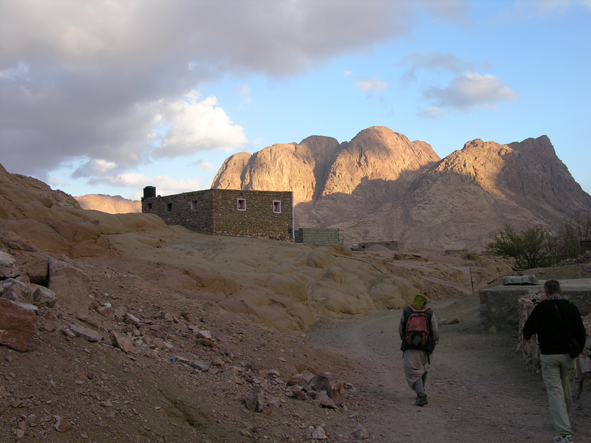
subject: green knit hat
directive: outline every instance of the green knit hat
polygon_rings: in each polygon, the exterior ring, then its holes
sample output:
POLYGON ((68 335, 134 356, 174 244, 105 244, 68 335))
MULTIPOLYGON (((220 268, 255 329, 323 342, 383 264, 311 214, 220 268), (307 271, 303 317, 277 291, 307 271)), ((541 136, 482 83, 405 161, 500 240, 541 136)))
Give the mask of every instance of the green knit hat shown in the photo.
POLYGON ((417 294, 414 299, 414 300, 411 304, 415 309, 420 310, 424 307, 428 301, 427 297, 423 294, 417 294))

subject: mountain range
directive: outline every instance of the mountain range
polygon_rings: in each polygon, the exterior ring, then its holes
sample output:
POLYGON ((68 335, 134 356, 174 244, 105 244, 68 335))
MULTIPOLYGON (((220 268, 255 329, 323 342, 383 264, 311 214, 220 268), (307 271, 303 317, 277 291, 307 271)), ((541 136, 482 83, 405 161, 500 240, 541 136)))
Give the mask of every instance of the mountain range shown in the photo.
POLYGON ((591 211, 591 196, 582 189, 556 154, 550 139, 546 135, 508 144, 472 140, 443 159, 439 158, 430 145, 421 141, 411 141, 405 136, 385 127, 371 127, 360 132, 349 142, 339 143, 335 138, 311 135, 300 143, 276 144, 252 154, 241 152, 227 158, 212 183, 212 188, 256 190, 290 190, 294 191, 295 227, 339 228, 344 243, 352 247, 362 241, 401 240, 408 246, 445 249, 481 249, 491 240, 491 234, 509 224, 518 229, 539 225, 556 230, 566 221, 591 211))

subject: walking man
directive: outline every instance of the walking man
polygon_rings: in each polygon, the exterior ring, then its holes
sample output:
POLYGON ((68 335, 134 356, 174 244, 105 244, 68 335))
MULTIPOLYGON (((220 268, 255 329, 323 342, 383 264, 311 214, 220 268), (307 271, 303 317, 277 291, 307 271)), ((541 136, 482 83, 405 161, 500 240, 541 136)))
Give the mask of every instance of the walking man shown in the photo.
POLYGON ((571 394, 571 387, 575 373, 575 359, 569 353, 569 338, 573 337, 578 345, 579 353, 583 349, 586 339, 586 332, 578 308, 573 304, 562 298, 560 285, 557 280, 548 280, 544 283, 545 299, 536 306, 527 320, 523 329, 523 336, 527 341, 536 333, 540 347, 543 378, 548 395, 550 411, 554 422, 555 429, 558 434, 553 441, 557 443, 573 441, 569 415, 573 406, 571 394))
POLYGON ((427 298, 424 294, 418 294, 411 305, 404 308, 401 315, 399 325, 399 333, 402 341, 401 348, 403 355, 405 377, 409 385, 417 394, 415 405, 422 406, 429 404, 425 390, 425 386, 430 363, 430 356, 439 340, 437 320, 432 309, 426 306, 427 298))

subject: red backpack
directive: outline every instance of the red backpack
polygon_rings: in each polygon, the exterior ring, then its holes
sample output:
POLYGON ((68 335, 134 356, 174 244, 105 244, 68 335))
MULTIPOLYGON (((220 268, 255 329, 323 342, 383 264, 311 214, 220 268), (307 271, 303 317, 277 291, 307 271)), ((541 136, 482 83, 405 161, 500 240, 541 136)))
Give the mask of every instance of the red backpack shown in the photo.
POLYGON ((405 340, 407 347, 415 349, 421 349, 427 346, 430 330, 428 317, 426 312, 430 308, 426 307, 421 310, 416 310, 413 306, 409 306, 412 311, 406 322, 406 327, 405 340))

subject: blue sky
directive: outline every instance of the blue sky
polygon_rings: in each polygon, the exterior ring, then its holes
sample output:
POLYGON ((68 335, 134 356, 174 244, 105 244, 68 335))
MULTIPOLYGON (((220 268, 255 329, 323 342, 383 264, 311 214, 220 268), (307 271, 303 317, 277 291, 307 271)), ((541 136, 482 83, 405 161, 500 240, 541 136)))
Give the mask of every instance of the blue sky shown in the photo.
POLYGON ((558 155, 584 190, 591 194, 589 102, 591 98, 591 0, 412 0, 168 0, 82 1, 74 0, 0 0, 0 163, 10 172, 33 176, 72 195, 105 194, 139 199, 144 186, 153 184, 162 195, 208 188, 225 158, 238 151, 254 152, 276 143, 299 142, 311 135, 330 136, 343 143, 370 126, 383 125, 414 140, 427 141, 442 158, 476 138, 505 144, 547 134, 558 155))

